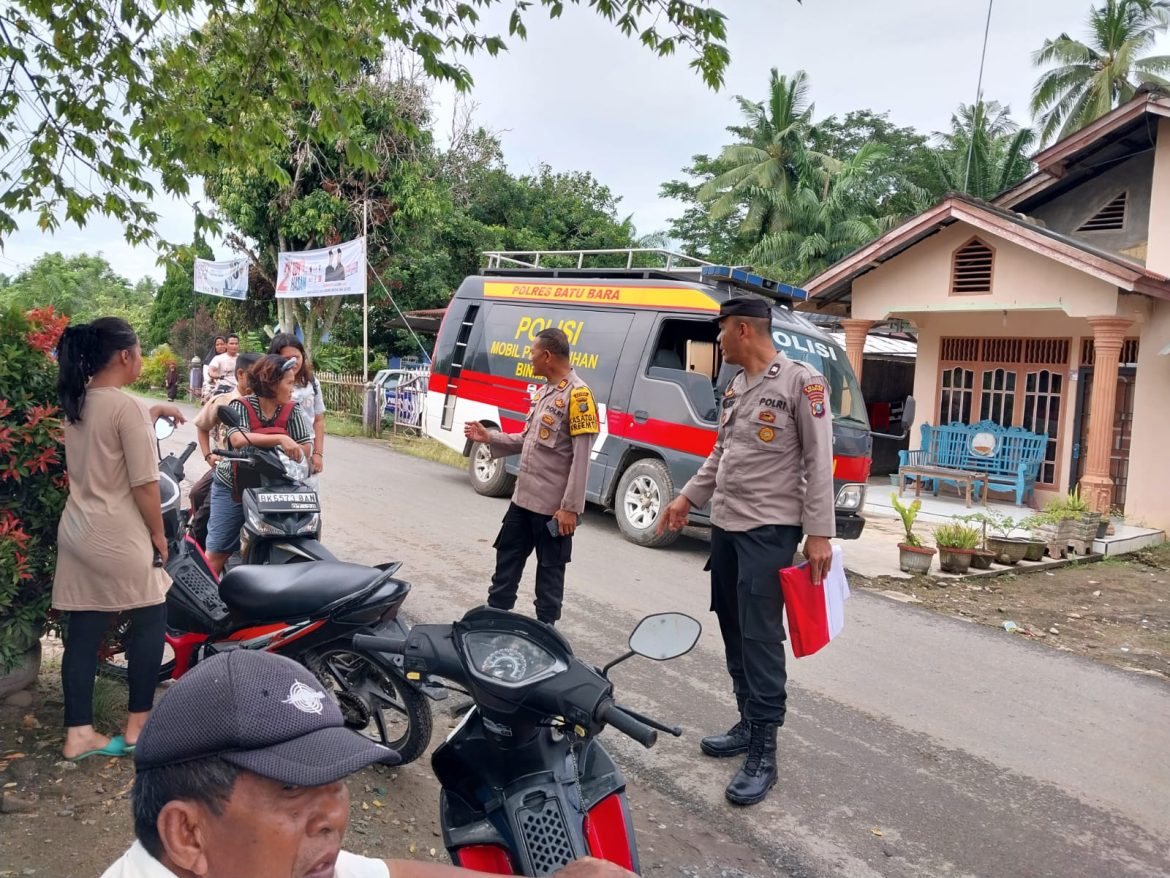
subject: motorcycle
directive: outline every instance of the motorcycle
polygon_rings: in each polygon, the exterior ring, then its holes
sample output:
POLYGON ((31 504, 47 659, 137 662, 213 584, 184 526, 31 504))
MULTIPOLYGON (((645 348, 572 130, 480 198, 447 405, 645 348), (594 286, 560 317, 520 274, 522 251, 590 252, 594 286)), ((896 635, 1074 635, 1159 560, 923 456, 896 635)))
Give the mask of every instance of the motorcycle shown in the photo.
POLYGON ((464 687, 475 703, 432 757, 432 766, 441 784, 440 813, 444 844, 454 864, 495 874, 533 876, 546 875, 585 855, 608 860, 636 872, 639 864, 624 777, 596 737, 608 724, 649 748, 657 742, 657 729, 679 737, 683 732, 615 703, 608 673, 618 663, 638 654, 659 661, 681 656, 692 650, 702 630, 698 620, 672 612, 643 618, 629 638, 629 651, 600 670, 578 659, 558 630, 525 616, 481 606, 451 625, 415 625, 406 637, 355 635, 354 648, 387 654, 408 674, 433 675, 464 687))
MULTIPOLYGON (((319 541, 321 530, 320 504, 317 492, 305 484, 310 477, 308 459, 294 461, 278 448, 268 449, 250 447, 243 450, 215 449, 214 454, 234 462, 244 513, 240 552, 243 565, 279 564, 338 559, 319 541)), ((221 406, 218 412, 219 422, 232 427, 240 427, 238 420, 228 406, 221 406)))
MULTIPOLYGON (((159 672, 160 681, 179 678, 202 659, 231 649, 260 649, 280 653, 307 667, 339 703, 348 726, 399 752, 406 763, 418 758, 427 748, 433 730, 429 699, 442 700, 448 691, 419 675, 411 679, 390 660, 352 645, 355 633, 403 638, 409 630, 397 614, 412 587, 395 575, 401 564, 393 562, 372 567, 337 561, 317 561, 294 565, 235 567, 217 581, 200 546, 184 530, 180 487, 184 463, 196 446, 191 442, 178 458, 172 453, 160 461, 160 489, 169 555, 165 567, 173 582, 168 594, 166 644, 170 652, 159 672)), ((125 621, 117 622, 99 657, 103 673, 124 680, 127 672, 124 651, 125 621)), ((156 424, 156 438, 167 438, 174 426, 156 424)))

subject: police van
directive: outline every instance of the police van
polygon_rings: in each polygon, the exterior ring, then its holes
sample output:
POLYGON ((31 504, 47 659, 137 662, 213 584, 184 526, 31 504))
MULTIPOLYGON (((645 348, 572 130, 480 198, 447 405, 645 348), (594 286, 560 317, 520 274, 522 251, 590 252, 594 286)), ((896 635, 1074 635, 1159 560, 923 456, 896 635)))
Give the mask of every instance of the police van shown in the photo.
MULTIPOLYGON (((841 346, 790 306, 806 293, 735 268, 719 266, 667 251, 634 249, 618 251, 493 252, 481 274, 465 279, 448 305, 437 337, 425 409, 426 433, 468 457, 470 483, 481 495, 508 496, 514 483, 519 457, 493 461, 487 448, 464 439, 463 423, 472 420, 503 431, 521 431, 540 378, 533 376, 529 359, 532 342, 544 328, 562 328, 570 341, 572 367, 589 384, 598 405, 600 430, 593 445, 586 489, 587 500, 613 511, 624 537, 643 546, 662 546, 676 539, 677 533, 655 534, 659 515, 713 449, 718 423, 718 400, 738 368, 721 362, 714 318, 728 296, 754 294, 773 300, 773 344, 792 358, 808 362, 826 378, 833 422, 837 536, 857 539, 865 525, 862 510, 871 461, 872 437, 859 385, 841 346), (548 267, 553 259, 572 264, 569 268, 548 267), (586 263, 614 265, 619 267, 591 268, 586 263)), ((692 510, 691 523, 708 524, 709 509, 692 510)))

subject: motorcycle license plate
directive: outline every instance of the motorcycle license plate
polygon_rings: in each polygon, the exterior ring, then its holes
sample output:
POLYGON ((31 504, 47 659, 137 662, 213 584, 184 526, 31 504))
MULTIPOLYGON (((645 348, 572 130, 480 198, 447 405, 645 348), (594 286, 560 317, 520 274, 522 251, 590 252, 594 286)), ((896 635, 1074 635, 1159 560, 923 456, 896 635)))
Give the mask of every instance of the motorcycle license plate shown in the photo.
POLYGON ((316 492, 277 493, 273 492, 257 492, 255 496, 258 512, 302 512, 311 513, 320 511, 319 501, 316 492))

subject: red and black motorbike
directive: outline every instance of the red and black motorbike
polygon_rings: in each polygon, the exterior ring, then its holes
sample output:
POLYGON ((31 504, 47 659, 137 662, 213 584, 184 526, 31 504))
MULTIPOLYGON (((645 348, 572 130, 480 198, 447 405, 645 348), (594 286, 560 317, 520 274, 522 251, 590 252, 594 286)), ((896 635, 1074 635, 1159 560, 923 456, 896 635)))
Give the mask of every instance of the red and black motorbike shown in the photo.
MULTIPOLYGON (((445 699, 447 690, 419 677, 408 680, 402 668, 384 656, 354 647, 352 640, 357 633, 405 638, 409 629, 397 614, 410 590, 410 584, 394 576, 401 564, 393 562, 373 567, 336 561, 316 561, 279 565, 240 565, 216 579, 202 550, 187 531, 180 489, 184 463, 196 446, 191 442, 180 456, 169 454, 160 461, 160 489, 169 556, 165 567, 174 582, 167 595, 167 651, 159 680, 178 679, 200 660, 230 649, 258 649, 281 653, 309 668, 337 701, 349 726, 398 751, 406 763, 418 758, 426 750, 433 730, 428 698, 445 699)), ((109 637, 100 660, 103 673, 123 679, 127 672, 120 624, 109 637)), ((160 424, 155 429, 160 440, 174 431, 160 424)))
POLYGON ((354 649, 397 656, 408 674, 434 675, 465 688, 475 703, 431 759, 441 787, 440 814, 444 842, 453 863, 493 874, 533 876, 547 875, 583 856, 594 856, 636 871, 640 870, 624 776, 596 737, 608 724, 649 748, 657 742, 656 728, 679 737, 681 729, 667 726, 615 703, 608 673, 611 667, 635 654, 662 661, 688 653, 702 633, 699 621, 674 612, 647 616, 628 640, 630 651, 600 670, 580 660, 558 630, 530 618, 482 606, 451 625, 415 625, 406 637, 354 636, 354 649))

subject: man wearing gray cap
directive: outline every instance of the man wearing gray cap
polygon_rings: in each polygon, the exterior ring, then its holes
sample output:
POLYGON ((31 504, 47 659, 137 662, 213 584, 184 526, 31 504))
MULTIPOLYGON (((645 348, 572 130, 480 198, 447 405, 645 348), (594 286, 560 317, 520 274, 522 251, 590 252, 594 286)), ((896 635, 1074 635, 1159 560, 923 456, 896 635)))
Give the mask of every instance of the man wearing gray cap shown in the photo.
MULTIPOLYGON (((446 865, 362 857, 341 849, 350 813, 346 776, 375 763, 398 764, 398 754, 345 727, 340 710, 306 668, 282 656, 242 648, 201 662, 163 696, 147 723, 134 751, 136 777, 132 793, 136 843, 103 874, 103 878, 460 878, 485 874, 446 865)), ((562 878, 629 878, 633 874, 608 862, 580 859, 556 874, 562 878)))
POLYGON ((707 568, 711 573, 712 607, 719 621, 728 667, 740 713, 739 721, 725 734, 703 737, 699 746, 708 756, 727 757, 747 753, 745 761, 725 791, 729 802, 746 806, 763 800, 777 779, 776 752, 777 727, 784 723, 786 704, 786 672, 779 570, 789 566, 802 536, 813 582, 822 582, 831 562, 835 520, 832 463, 832 427, 827 380, 806 363, 789 359, 773 345, 771 306, 759 297, 735 297, 723 302, 718 316, 720 345, 725 362, 742 367, 725 391, 716 443, 708 459, 665 510, 657 530, 682 529, 691 509, 711 504, 711 553, 707 568))

